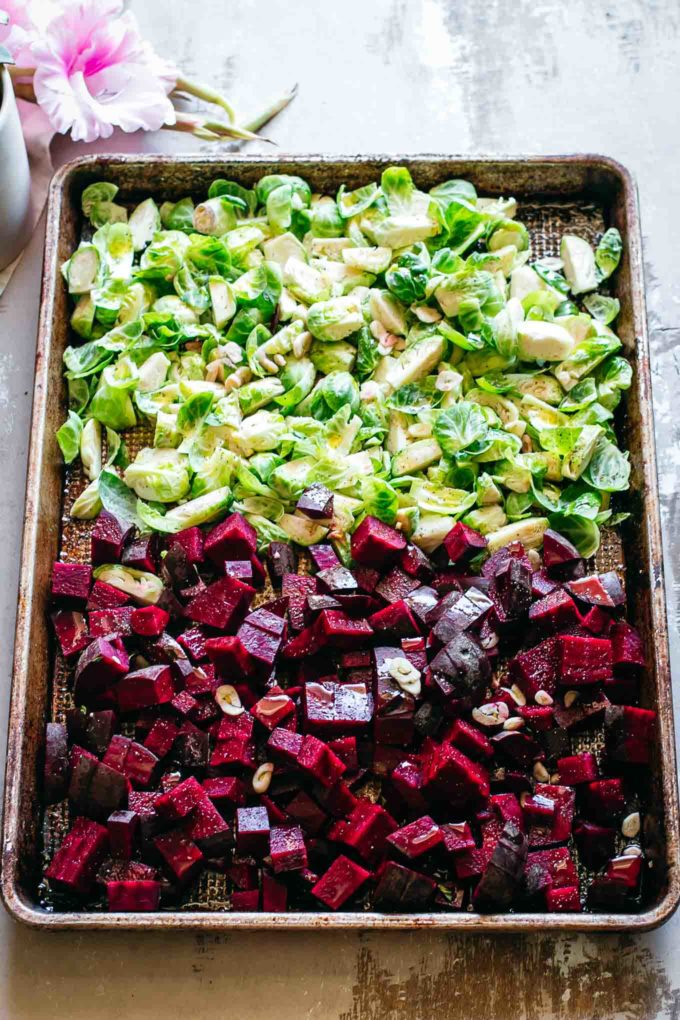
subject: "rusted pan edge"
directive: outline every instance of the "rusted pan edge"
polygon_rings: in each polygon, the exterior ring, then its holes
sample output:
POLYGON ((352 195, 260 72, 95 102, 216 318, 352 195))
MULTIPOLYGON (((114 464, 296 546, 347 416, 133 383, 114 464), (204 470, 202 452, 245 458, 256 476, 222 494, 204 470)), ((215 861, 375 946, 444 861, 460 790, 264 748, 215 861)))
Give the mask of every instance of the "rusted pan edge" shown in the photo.
MULTIPOLYGON (((429 929, 467 932, 646 931, 667 921, 680 901, 678 799, 670 671, 648 345, 644 297, 641 240, 635 186, 628 171, 613 160, 599 155, 530 156, 371 155, 367 156, 282 156, 274 161, 282 166, 360 168, 362 164, 400 162, 414 168, 457 165, 457 173, 474 174, 475 166, 529 167, 536 172, 536 193, 540 193, 540 171, 550 167, 568 171, 604 170, 618 179, 623 196, 633 319, 636 342, 635 374, 639 403, 645 517, 649 541, 645 574, 649 580, 655 684, 655 706, 658 711, 667 880, 663 897, 652 909, 636 914, 441 914, 311 913, 267 914, 197 911, 115 914, 88 912, 47 913, 31 901, 21 887, 20 848, 29 846, 37 853, 37 789, 27 787, 35 773, 35 746, 43 739, 29 717, 32 640, 37 626, 44 626, 43 593, 36 582, 45 509, 40 497, 54 485, 55 464, 50 461, 52 446, 48 427, 49 387, 61 385, 49 372, 54 357, 52 330, 59 276, 60 227, 70 185, 76 172, 101 167, 192 165, 217 168, 272 164, 266 156, 192 157, 86 157, 66 165, 55 176, 50 189, 28 471, 8 743, 3 822, 1 894, 6 907, 16 919, 34 927, 52 930, 64 929, 211 930, 429 929), (21 808, 22 802, 34 808, 31 818, 21 808)), ((58 522, 59 505, 51 511, 58 522)))

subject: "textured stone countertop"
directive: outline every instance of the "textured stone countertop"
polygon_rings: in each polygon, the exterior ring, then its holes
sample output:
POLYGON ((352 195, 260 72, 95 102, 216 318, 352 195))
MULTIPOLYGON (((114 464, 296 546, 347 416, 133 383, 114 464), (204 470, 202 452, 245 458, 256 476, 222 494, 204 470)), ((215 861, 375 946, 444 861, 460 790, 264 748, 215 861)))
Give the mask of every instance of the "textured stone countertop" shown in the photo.
MULTIPOLYGON (((675 0, 485 0, 347 0, 335 5, 323 0, 241 0, 237 5, 218 0, 134 0, 131 6, 159 51, 175 58, 189 76, 217 82, 247 114, 298 81, 299 97, 268 131, 283 152, 606 153, 625 163, 636 176, 640 191, 666 558, 666 576, 676 681, 680 676, 678 630, 680 424, 674 420, 680 377, 680 284, 677 223, 680 198, 678 89, 680 8, 675 0)), ((656 1020, 680 1018, 680 914, 663 929, 645 936, 481 938, 424 934, 266 934, 249 936, 46 934, 21 929, 0 911, 0 1019, 170 1017, 299 1020, 656 1020)), ((0 517, 3 527, 0 555, 0 675, 3 679, 0 728, 4 739, 15 611, 42 248, 42 223, 0 306, 0 517)), ((153 138, 113 138, 97 151, 218 151, 169 132, 153 138)), ((61 139, 53 146, 56 164, 85 150, 61 139)))

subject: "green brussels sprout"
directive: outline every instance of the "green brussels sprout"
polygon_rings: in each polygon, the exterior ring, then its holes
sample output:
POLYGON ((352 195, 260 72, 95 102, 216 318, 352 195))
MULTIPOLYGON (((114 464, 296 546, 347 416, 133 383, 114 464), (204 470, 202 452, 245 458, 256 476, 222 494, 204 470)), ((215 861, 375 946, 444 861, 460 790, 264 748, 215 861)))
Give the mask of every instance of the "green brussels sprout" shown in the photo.
POLYGON ((349 296, 335 298, 325 301, 315 303, 308 309, 307 326, 313 336, 322 341, 331 342, 345 339, 364 325, 364 320, 360 302, 356 297, 349 296))

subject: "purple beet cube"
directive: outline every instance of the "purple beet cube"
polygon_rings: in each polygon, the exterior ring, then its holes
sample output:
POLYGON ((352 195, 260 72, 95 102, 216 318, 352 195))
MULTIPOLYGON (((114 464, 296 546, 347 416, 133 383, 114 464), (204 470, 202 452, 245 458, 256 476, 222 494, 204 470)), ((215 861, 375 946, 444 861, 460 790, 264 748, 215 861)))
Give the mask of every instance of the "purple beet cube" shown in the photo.
POLYGON ((366 516, 351 537, 351 550, 353 559, 363 566, 371 567, 383 570, 397 559, 402 550, 406 548, 406 540, 400 533, 375 517, 366 516))
POLYGON ((244 583, 254 587, 254 575, 253 566, 250 560, 234 560, 232 561, 226 561, 224 565, 224 571, 225 575, 232 577, 244 583))
POLYGON ((161 882, 154 880, 128 880, 124 881, 110 881, 106 882, 107 902, 109 912, 149 912, 158 910, 161 893, 161 882))
POLYGON ((270 833, 270 854, 273 871, 277 873, 302 870, 307 867, 307 852, 302 830, 298 825, 274 826, 270 833))
POLYGON ((418 579, 422 584, 430 581, 434 575, 434 567, 428 556, 417 546, 408 544, 400 553, 398 563, 402 570, 409 575, 418 579))
POLYGON ((423 792, 424 782, 422 768, 419 764, 409 760, 404 760, 392 770, 390 777, 390 783, 400 799, 407 806, 409 810, 415 813, 426 813, 427 805, 423 792))
POLYGON ((557 633, 567 630, 573 625, 579 622, 579 617, 575 602, 566 590, 558 588, 531 605, 529 609, 529 620, 541 627, 544 632, 557 633))
POLYGON ((109 639, 113 636, 125 638, 132 636, 132 618, 136 608, 132 606, 123 606, 114 608, 91 611, 88 616, 90 633, 92 638, 104 637, 109 639))
POLYGON ((314 631, 322 645, 327 644, 333 647, 347 650, 359 647, 365 647, 367 641, 372 635, 372 629, 366 620, 352 620, 343 612, 336 610, 323 610, 314 625, 314 631))
POLYGON ((251 586, 244 584, 232 577, 225 576, 212 584, 190 601, 185 610, 185 616, 193 621, 211 626, 223 631, 230 629, 235 630, 245 617, 255 592, 251 586))
MULTIPOLYGON (((336 784, 346 770, 346 766, 331 750, 325 743, 312 734, 308 734, 303 737, 297 760, 298 767, 309 774, 324 787, 329 788, 336 784)), ((273 736, 280 731, 276 729, 267 744, 271 746, 273 736)))
POLYGON ((322 543, 310 546, 308 550, 314 566, 317 572, 332 569, 341 565, 338 557, 333 547, 329 544, 322 543))
POLYGON ((87 564, 75 564, 55 562, 53 568, 51 593, 54 598, 73 600, 83 603, 87 601, 92 583, 92 567, 87 564))
POLYGON ((543 559, 544 565, 548 570, 578 561, 582 558, 574 545, 563 536, 551 529, 547 529, 543 536, 543 559))
POLYGON ((416 636, 420 633, 418 623, 406 601, 401 599, 369 616, 368 623, 374 631, 397 637, 405 637, 416 636))
POLYGON ((281 637, 268 632, 246 621, 242 624, 237 633, 237 637, 252 665, 248 672, 264 670, 268 676, 273 667, 282 642, 281 637))
POLYGON ((125 545, 133 533, 134 529, 133 525, 118 518, 105 510, 101 510, 91 536, 91 559, 93 564, 114 563, 120 563, 125 545))
POLYGON ((444 848, 449 853, 454 854, 472 850, 477 846, 469 824, 466 822, 451 822, 441 826, 443 837, 444 848))
POLYGON ((333 517, 334 499, 333 493, 325 486, 320 483, 314 483, 304 490, 297 503, 297 510, 306 517, 316 520, 327 519, 333 517))
POLYGON ((267 912, 282 913, 287 911, 287 896, 288 892, 287 888, 283 883, 278 881, 266 872, 262 874, 261 886, 262 890, 262 911, 267 912))
POLYGON ((194 809, 184 823, 183 828, 186 834, 199 848, 207 857, 220 857, 229 851, 233 844, 233 840, 231 827, 225 820, 217 808, 206 795, 198 801, 194 809))
POLYGON ((326 682, 311 682, 304 685, 303 692, 303 706, 306 728, 309 732, 319 735, 333 734, 339 731, 350 733, 363 732, 370 722, 373 714, 373 705, 371 696, 364 683, 338 683, 326 682))
POLYGON ((204 545, 205 555, 215 564, 220 567, 226 560, 247 559, 257 552, 257 533, 250 523, 241 515, 237 513, 233 513, 223 521, 214 527, 206 536, 204 545))
POLYGON ((336 822, 329 831, 329 838, 352 848, 372 866, 384 857, 386 838, 398 829, 397 823, 387 811, 379 805, 364 801, 358 801, 347 819, 336 822))
POLYGON ((64 724, 48 722, 46 726, 44 768, 43 772, 45 797, 47 803, 52 804, 61 801, 66 795, 69 764, 67 730, 64 724))
POLYGON ((322 593, 335 594, 354 594, 357 590, 357 583, 352 573, 345 567, 339 564, 338 565, 318 571, 316 578, 322 593))
POLYGON ((318 585, 315 577, 287 574, 283 577, 282 592, 289 599, 288 610, 291 627, 295 630, 301 630, 305 627, 304 610, 307 597, 318 593, 318 585))
POLYGON ((178 544, 182 547, 187 559, 190 564, 199 564, 203 563, 205 558, 204 547, 204 535, 199 527, 195 526, 183 530, 171 536, 170 545, 178 544))
POLYGON ((509 676, 513 683, 517 684, 526 695, 533 698, 540 689, 551 695, 555 693, 558 677, 557 638, 550 638, 532 648, 519 654, 509 662, 509 676))
POLYGON ((236 891, 232 892, 231 897, 232 908, 234 912, 255 912, 259 911, 260 895, 259 889, 236 891))
POLYGON ((328 816, 324 810, 305 791, 300 790, 296 795, 286 806, 286 813, 292 818, 303 828, 305 832, 312 836, 318 834, 327 822, 328 816))
POLYGON ((93 888, 97 869, 108 847, 109 842, 108 831, 103 825, 89 819, 78 817, 45 872, 45 876, 53 888, 80 895, 87 895, 93 888))
POLYGON ((268 814, 265 807, 252 807, 248 808, 238 808, 236 812, 236 845, 239 854, 256 856, 261 857, 265 856, 269 848, 270 826, 268 814))
POLYGON ((423 772, 424 784, 424 791, 428 796, 447 801, 455 809, 483 801, 489 796, 489 779, 487 771, 483 766, 474 762, 456 748, 447 744, 433 746, 431 754, 425 763, 423 772))
POLYGON ((321 877, 312 888, 311 893, 331 910, 336 910, 347 902, 371 876, 369 872, 343 855, 339 855, 333 862, 328 870, 321 877))
POLYGON ((231 812, 237 807, 245 807, 247 795, 247 788, 241 779, 231 776, 221 776, 204 779, 202 785, 206 796, 213 801, 221 812, 231 812))
POLYGON ((106 582, 96 580, 93 585, 86 605, 88 612, 94 610, 103 610, 119 608, 129 603, 130 599, 128 595, 106 582))
POLYGON ((159 545, 157 532, 138 536, 125 547, 122 556, 122 561, 126 566, 154 574, 158 573, 158 565, 159 545))
POLYGON ((288 694, 278 688, 269 691, 252 706, 251 713, 261 724, 271 731, 275 729, 285 719, 295 714, 295 704, 288 694))
POLYGON ((120 638, 108 640, 102 636, 94 639, 82 653, 75 668, 74 697, 76 704, 83 704, 89 707, 97 707, 99 702, 111 704, 114 699, 112 687, 129 669, 129 658, 120 638))
POLYGON ((203 855, 198 847, 179 828, 165 834, 155 837, 153 841, 155 847, 178 882, 185 883, 195 877, 203 863, 203 855))
POLYGON ((170 753, 181 728, 176 724, 174 720, 167 718, 158 718, 153 724, 144 741, 144 746, 150 751, 159 759, 166 757, 170 753))
POLYGON ((380 596, 383 600, 389 604, 395 603, 406 598, 409 594, 420 586, 420 582, 416 579, 395 566, 380 580, 375 589, 375 594, 380 596))
POLYGON ((113 856, 127 860, 131 859, 139 826, 139 817, 134 811, 126 810, 118 810, 109 815, 107 823, 111 852, 113 856))
POLYGON ((466 562, 487 547, 487 539, 478 532, 459 521, 453 527, 444 540, 444 546, 452 563, 466 562))
POLYGON ((144 708, 156 706, 171 702, 174 696, 174 690, 171 667, 166 665, 155 665, 128 673, 119 683, 117 689, 118 704, 121 712, 126 713, 138 711, 144 708))
POLYGON ((82 613, 72 610, 58 610, 50 615, 57 639, 59 643, 62 655, 67 658, 83 650, 88 645, 90 638, 86 621, 82 613))
POLYGON ((591 752, 582 752, 577 754, 560 758, 557 762, 557 770, 560 776, 560 780, 563 784, 571 786, 594 781, 598 778, 599 772, 596 756, 591 752))
POLYGON ((614 761, 635 765, 648 763, 650 758, 652 743, 654 739, 656 726, 656 711, 626 705, 622 706, 616 705, 606 708, 604 728, 606 749, 609 757, 614 761))
POLYGON ((443 832, 430 816, 425 815, 404 826, 387 836, 386 841, 410 859, 414 859, 429 851, 443 842, 444 838, 443 832))
POLYGON ((297 569, 297 558, 294 550, 290 544, 279 542, 271 542, 267 549, 266 560, 272 585, 276 588, 280 588, 286 574, 296 575, 297 569))
POLYGON ((285 729, 282 727, 278 727, 273 730, 267 742, 267 749, 274 759, 281 761, 285 764, 297 764, 298 758, 303 746, 303 739, 302 735, 296 732, 285 729))
POLYGON ((159 816, 169 822, 176 822, 182 820, 194 810, 199 803, 206 798, 206 794, 200 783, 193 776, 180 783, 172 789, 161 795, 156 803, 156 810, 159 816))
POLYGON ((375 894, 375 906, 381 910, 407 912, 425 909, 432 900, 438 884, 429 877, 406 867, 393 861, 385 861, 378 870, 375 894))
POLYGON ((610 636, 612 643, 612 658, 614 670, 616 676, 638 675, 645 665, 645 657, 643 644, 639 634, 631 625, 623 621, 617 621, 611 628, 610 636))

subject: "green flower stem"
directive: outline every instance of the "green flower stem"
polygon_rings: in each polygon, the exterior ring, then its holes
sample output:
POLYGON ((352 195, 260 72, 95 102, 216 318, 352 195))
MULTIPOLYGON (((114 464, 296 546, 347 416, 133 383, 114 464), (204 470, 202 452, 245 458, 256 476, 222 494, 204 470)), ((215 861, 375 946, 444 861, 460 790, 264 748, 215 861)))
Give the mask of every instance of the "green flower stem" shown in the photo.
POLYGON ((287 107, 296 95, 298 87, 296 83, 291 90, 279 98, 244 125, 246 129, 251 131, 256 132, 271 120, 280 112, 287 107))
POLYGON ((178 77, 174 91, 190 95, 220 107, 224 110, 232 123, 236 120, 235 112, 231 104, 225 97, 209 86, 198 83, 182 77, 178 77))

